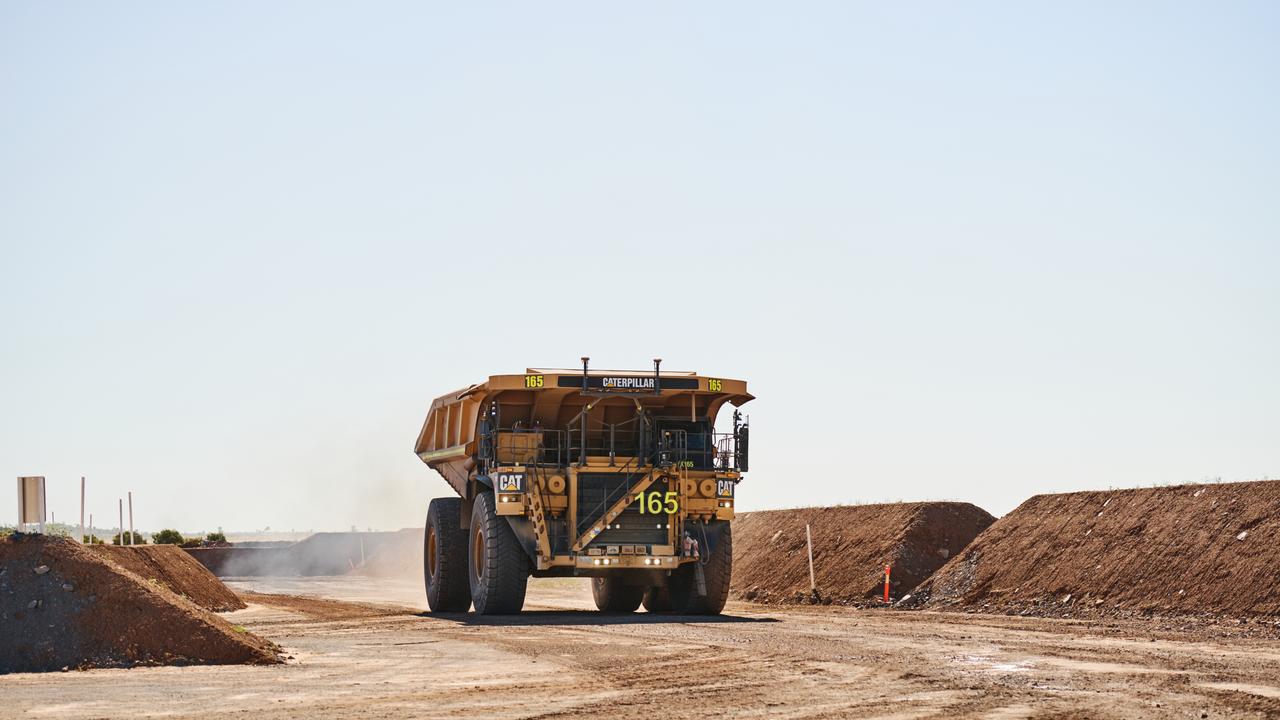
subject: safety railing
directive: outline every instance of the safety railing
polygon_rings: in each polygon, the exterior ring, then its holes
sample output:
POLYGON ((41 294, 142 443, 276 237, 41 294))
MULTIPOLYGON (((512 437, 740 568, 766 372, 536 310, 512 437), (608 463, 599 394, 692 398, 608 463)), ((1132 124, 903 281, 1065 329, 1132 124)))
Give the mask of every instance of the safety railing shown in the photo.
POLYGON ((585 431, 576 421, 566 429, 545 429, 536 425, 519 425, 483 430, 480 436, 479 458, 490 463, 561 467, 585 464, 588 457, 608 458, 610 465, 616 467, 623 464, 648 465, 704 470, 745 471, 745 426, 738 433, 692 432, 681 429, 653 429, 652 424, 638 418, 615 424, 590 421, 585 431))

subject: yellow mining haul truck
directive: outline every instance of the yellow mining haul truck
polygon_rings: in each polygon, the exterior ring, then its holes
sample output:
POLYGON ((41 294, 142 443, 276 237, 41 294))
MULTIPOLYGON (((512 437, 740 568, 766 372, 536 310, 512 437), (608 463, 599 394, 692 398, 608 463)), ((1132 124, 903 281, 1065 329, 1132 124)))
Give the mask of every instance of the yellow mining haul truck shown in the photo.
POLYGON ((657 359, 653 371, 595 371, 584 357, 581 370, 529 369, 522 374, 494 375, 479 383, 434 400, 415 446, 416 455, 445 478, 460 497, 432 499, 427 516, 424 571, 429 607, 438 612, 516 613, 522 609, 528 577, 590 576, 596 607, 606 612, 633 612, 642 604, 650 611, 716 615, 723 610, 729 587, 732 559, 730 521, 734 515, 735 487, 748 467, 748 429, 738 409, 732 413, 732 432, 716 432, 716 417, 726 402, 738 407, 752 398, 744 381, 661 370, 657 359))

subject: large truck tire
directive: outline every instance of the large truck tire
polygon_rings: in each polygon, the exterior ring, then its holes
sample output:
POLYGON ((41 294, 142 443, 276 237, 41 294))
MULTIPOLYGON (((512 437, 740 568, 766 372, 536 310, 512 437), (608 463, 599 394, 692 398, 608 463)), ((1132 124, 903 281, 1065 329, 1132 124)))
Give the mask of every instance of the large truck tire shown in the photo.
POLYGON ((496 506, 493 492, 486 491, 477 495, 474 502, 470 528, 469 561, 470 600, 476 612, 484 615, 520 613, 523 605, 530 571, 528 558, 507 521, 496 515, 496 506))
POLYGON ((679 614, 714 615, 721 613, 728 598, 732 569, 732 544, 731 525, 727 524, 720 531, 718 542, 710 553, 699 560, 702 565, 706 594, 698 594, 695 563, 685 564, 670 576, 667 590, 671 605, 671 611, 679 614))
POLYGON ((437 498, 430 501, 427 515, 424 542, 424 574, 428 604, 432 612, 466 612, 472 603, 467 576, 467 532, 460 527, 462 503, 460 498, 437 498))
POLYGON ((593 599, 599 611, 611 613, 632 613, 638 609, 645 595, 646 590, 644 586, 625 585, 620 577, 596 577, 591 579, 593 599))

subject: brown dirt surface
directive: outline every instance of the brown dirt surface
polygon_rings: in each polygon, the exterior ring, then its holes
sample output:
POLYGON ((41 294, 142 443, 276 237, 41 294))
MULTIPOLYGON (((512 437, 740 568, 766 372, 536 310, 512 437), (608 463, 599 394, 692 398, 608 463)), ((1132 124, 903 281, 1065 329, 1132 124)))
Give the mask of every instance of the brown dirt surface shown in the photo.
POLYGON ((955 555, 995 520, 989 513, 967 502, 921 502, 763 511, 740 514, 733 523, 734 542, 733 597, 760 603, 815 602, 854 605, 873 605, 883 597, 884 567, 891 564, 891 598, 904 596, 955 555), (805 525, 809 523, 813 538, 817 599, 810 594, 805 525))
POLYGON ((0 674, 82 668, 169 664, 265 664, 278 662, 275 646, 163 587, 160 583, 141 578, 100 553, 90 551, 68 538, 15 534, 0 541, 0 627, 0 674))
POLYGON ((125 547, 98 545, 89 548, 106 556, 114 562, 146 580, 156 582, 173 592, 187 598, 203 608, 217 612, 244 609, 245 603, 205 567, 176 545, 161 545, 125 547))
POLYGON ((1071 620, 828 606, 764 606, 730 601, 723 617, 597 613, 585 579, 531 579, 525 614, 509 617, 425 613, 422 583, 349 576, 249 578, 231 583, 233 588, 303 596, 245 594, 249 608, 231 614, 232 620, 279 642, 292 657, 288 663, 269 667, 144 668, 0 677, 0 696, 12 717, 56 715, 60 719, 249 717, 258 720, 377 718, 415 720, 469 717, 509 720, 572 718, 703 720, 709 718, 866 719, 1013 718, 1127 720, 1182 718, 1257 720, 1280 717, 1280 641, 1244 634, 1236 623, 1213 625, 1196 618, 1185 628, 1158 629, 1159 622, 1137 619, 1071 620))
POLYGON ((1023 614, 1051 617, 1198 615, 1247 618, 1280 615, 1280 480, 1242 483, 1194 485, 1034 496, 997 522, 914 593, 910 603, 930 608, 1023 614))

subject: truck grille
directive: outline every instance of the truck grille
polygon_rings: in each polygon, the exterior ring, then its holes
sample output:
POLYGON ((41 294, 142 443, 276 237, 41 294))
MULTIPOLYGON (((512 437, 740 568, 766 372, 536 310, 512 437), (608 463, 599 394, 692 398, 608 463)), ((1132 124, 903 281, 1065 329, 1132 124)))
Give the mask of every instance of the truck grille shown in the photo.
MULTIPOLYGON (((578 476, 578 509, 577 532, 579 536, 594 525, 609 508, 628 491, 629 487, 644 475, 639 473, 583 473, 578 476)), ((612 527, 606 529, 591 542, 589 546, 619 544, 665 545, 668 541, 667 526, 671 519, 669 515, 641 514, 640 504, 634 501, 611 523, 612 527)), ((669 489, 667 481, 663 479, 652 483, 646 491, 664 493, 669 489)))

